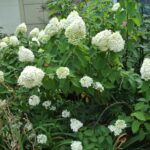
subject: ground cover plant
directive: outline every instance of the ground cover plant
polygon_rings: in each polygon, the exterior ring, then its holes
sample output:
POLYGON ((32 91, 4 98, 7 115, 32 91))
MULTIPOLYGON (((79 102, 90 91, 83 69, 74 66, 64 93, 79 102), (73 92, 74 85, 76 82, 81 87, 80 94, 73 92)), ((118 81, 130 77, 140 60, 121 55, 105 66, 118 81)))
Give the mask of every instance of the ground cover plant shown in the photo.
MULTIPOLYGON (((150 146, 150 108, 149 104, 150 98, 150 71, 149 67, 150 65, 148 37, 148 28, 145 28, 139 10, 138 3, 134 0, 122 0, 118 3, 113 5, 110 0, 101 0, 101 2, 97 1, 86 1, 75 4, 69 3, 68 9, 61 10, 61 13, 55 12, 49 22, 44 29, 40 30, 36 27, 28 34, 26 24, 23 23, 18 26, 14 34, 6 36, 0 40, 0 115, 0 149, 5 150, 89 150, 148 150, 150 146)), ((57 1, 53 3, 48 4, 48 7, 53 6, 57 1)), ((60 1, 66 3, 67 1, 60 1)), ((61 8, 58 7, 57 11, 61 8)))

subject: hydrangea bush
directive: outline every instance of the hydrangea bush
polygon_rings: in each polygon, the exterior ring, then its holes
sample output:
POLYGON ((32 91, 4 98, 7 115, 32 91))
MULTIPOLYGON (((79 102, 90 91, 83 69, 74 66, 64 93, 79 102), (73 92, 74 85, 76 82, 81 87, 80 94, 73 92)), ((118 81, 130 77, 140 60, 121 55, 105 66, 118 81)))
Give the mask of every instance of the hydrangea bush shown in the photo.
POLYGON ((150 60, 147 55, 143 52, 140 56, 136 44, 139 44, 142 33, 134 28, 140 28, 140 20, 138 6, 134 0, 122 1, 112 6, 109 1, 98 6, 96 1, 90 5, 86 4, 86 7, 82 7, 83 12, 72 10, 67 16, 60 19, 56 17, 51 18, 49 22, 43 30, 35 28, 27 34, 28 30, 25 23, 20 24, 13 35, 8 35, 0 40, 0 113, 1 117, 0 124, 1 130, 0 149, 17 149, 22 150, 26 149, 79 150, 106 150, 135 149, 142 145, 141 149, 147 147, 147 138, 149 138, 150 125, 149 109, 150 111, 149 102, 150 96, 149 92, 150 68, 150 60), (100 16, 95 17, 97 12, 100 7, 100 16), (140 63, 140 67, 135 66, 137 59, 140 63), (93 8, 92 12, 86 13, 93 8), (131 5, 133 9, 131 14, 131 5))

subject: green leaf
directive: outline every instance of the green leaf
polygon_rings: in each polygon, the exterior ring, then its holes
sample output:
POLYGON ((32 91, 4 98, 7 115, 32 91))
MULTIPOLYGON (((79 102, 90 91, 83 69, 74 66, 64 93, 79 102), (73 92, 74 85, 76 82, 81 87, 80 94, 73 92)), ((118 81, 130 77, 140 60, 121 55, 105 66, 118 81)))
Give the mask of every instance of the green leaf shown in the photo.
POLYGON ((139 129, 140 125, 140 122, 138 120, 134 120, 132 124, 132 131, 133 133, 137 133, 139 129))
POLYGON ((145 116, 143 112, 134 112, 136 113, 132 113, 131 116, 133 116, 142 121, 146 121, 146 120, 145 116))
POLYGON ((150 131, 150 123, 144 123, 145 128, 149 131, 150 131))
POLYGON ((106 137, 102 136, 98 138, 99 145, 100 144, 102 144, 105 138, 106 137))

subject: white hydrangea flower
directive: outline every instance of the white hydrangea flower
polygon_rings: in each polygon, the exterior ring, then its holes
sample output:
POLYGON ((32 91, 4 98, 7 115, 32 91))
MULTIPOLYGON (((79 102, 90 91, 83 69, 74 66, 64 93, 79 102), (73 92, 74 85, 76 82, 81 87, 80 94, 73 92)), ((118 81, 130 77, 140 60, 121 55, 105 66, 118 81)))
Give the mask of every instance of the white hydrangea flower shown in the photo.
POLYGON ((83 18, 76 20, 72 23, 66 28, 65 35, 68 39, 68 42, 74 45, 79 45, 81 40, 84 39, 85 39, 86 35, 86 27, 84 21, 81 19, 83 18))
POLYGON ((57 17, 55 17, 51 19, 45 28, 44 32, 45 30, 45 34, 49 35, 51 37, 57 34, 60 30, 59 19, 58 21, 57 17))
POLYGON ((19 45, 19 41, 17 37, 15 36, 11 36, 9 39, 9 45, 15 46, 19 45))
POLYGON ((73 131, 74 132, 78 132, 78 131, 83 125, 84 124, 80 121, 76 119, 70 119, 70 123, 71 121, 70 126, 73 131))
POLYGON ((92 39, 92 44, 98 47, 98 49, 100 49, 102 51, 107 51, 108 49, 108 42, 111 35, 111 30, 106 30, 108 29, 105 30, 100 32, 95 35, 92 39))
POLYGON ((93 88, 100 91, 101 92, 105 91, 104 90, 104 89, 103 85, 99 82, 95 82, 94 84, 93 82, 93 88))
POLYGON ((32 51, 28 49, 23 46, 22 46, 20 47, 19 48, 18 54, 19 58, 19 61, 24 62, 33 62, 35 57, 34 56, 34 55, 32 51))
POLYGON ((62 117, 65 118, 69 118, 70 116, 70 111, 67 110, 63 110, 62 113, 62 117))
POLYGON ((119 136, 122 132, 122 130, 126 128, 127 126, 124 120, 117 120, 115 124, 116 125, 109 125, 108 127, 110 131, 114 133, 115 136, 119 136))
POLYGON ((120 7, 120 3, 115 3, 112 8, 112 11, 117 11, 120 7))
POLYGON ((29 102, 28 100, 29 104, 29 105, 34 106, 35 106, 39 105, 40 101, 40 98, 38 96, 34 95, 33 95, 29 97, 29 102))
POLYGON ((1 70, 0 73, 0 83, 4 82, 4 74, 1 70))
POLYGON ((41 30, 38 36, 38 40, 42 43, 45 44, 49 41, 50 37, 49 35, 45 34, 45 31, 43 30, 41 30))
POLYGON ((117 52, 119 52, 123 50, 124 48, 125 42, 122 37, 120 33, 120 32, 117 31, 117 32, 112 33, 112 34, 109 38, 108 46, 110 51, 117 52))
POLYGON ((40 30, 39 32, 39 28, 35 28, 31 30, 29 34, 29 36, 33 38, 34 37, 38 37, 40 30))
POLYGON ((7 101, 5 100, 0 99, 0 108, 3 108, 7 103, 7 101))
POLYGON ((81 142, 79 141, 73 141, 71 145, 71 150, 83 150, 83 147, 81 142))
POLYGON ((0 51, 6 48, 7 47, 8 47, 7 43, 5 42, 0 42, 0 51))
POLYGON ((36 86, 40 86, 42 83, 42 81, 44 77, 45 73, 40 69, 33 66, 26 66, 22 72, 21 73, 18 80, 18 84, 27 88, 32 88, 36 86))
POLYGON ((70 12, 70 13, 67 18, 66 21, 67 19, 67 23, 66 27, 67 27, 73 23, 73 22, 77 20, 82 19, 79 15, 77 11, 73 10, 75 11, 70 12))
POLYGON ((67 67, 59 67, 56 71, 57 77, 60 79, 65 79, 70 73, 69 68, 67 67))
POLYGON ((34 37, 33 36, 32 41, 37 43, 38 45, 39 46, 40 46, 40 42, 39 42, 38 38, 34 37))
POLYGON ((55 111, 56 110, 56 106, 51 106, 50 109, 51 111, 55 111))
POLYGON ((115 130, 115 126, 113 125, 109 125, 108 127, 111 132, 114 132, 115 130))
POLYGON ((117 120, 115 124, 116 127, 121 129, 125 129, 127 126, 127 125, 124 120, 117 120))
POLYGON ((141 76, 141 78, 145 80, 146 81, 150 80, 150 58, 145 58, 142 65, 140 70, 141 76))
POLYGON ((115 136, 119 136, 122 132, 122 129, 118 128, 115 126, 114 133, 115 136))
POLYGON ((32 129, 33 127, 31 123, 29 122, 27 122, 24 127, 27 131, 33 130, 32 129))
POLYGON ((24 34, 27 32, 27 27, 25 23, 23 23, 19 25, 16 29, 16 33, 19 34, 19 33, 24 34))
POLYGON ((51 104, 51 100, 50 102, 49 100, 44 102, 43 101, 42 106, 46 108, 44 109, 46 109, 50 108, 51 104))
POLYGON ((43 134, 39 134, 37 137, 37 143, 41 144, 45 144, 47 141, 47 136, 43 134))
POLYGON ((9 44, 9 37, 4 37, 2 40, 2 42, 6 42, 4 43, 9 44))
POLYGON ((93 79, 92 78, 88 76, 85 76, 81 78, 80 81, 82 87, 84 87, 89 88, 93 83, 93 79))
POLYGON ((67 27, 67 19, 61 19, 59 25, 61 30, 62 29, 66 29, 67 27))

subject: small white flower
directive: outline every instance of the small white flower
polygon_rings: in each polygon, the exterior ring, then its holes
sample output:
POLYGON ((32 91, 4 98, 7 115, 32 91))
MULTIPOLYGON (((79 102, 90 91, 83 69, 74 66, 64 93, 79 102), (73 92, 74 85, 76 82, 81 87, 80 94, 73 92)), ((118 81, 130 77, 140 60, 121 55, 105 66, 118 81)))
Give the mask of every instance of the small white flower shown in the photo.
POLYGON ((24 128, 28 131, 32 130, 33 127, 31 123, 29 122, 25 124, 24 128))
POLYGON ((65 118, 69 118, 70 116, 70 112, 68 110, 64 110, 62 113, 62 117, 65 118))
POLYGON ((140 70, 141 76, 141 78, 145 80, 146 81, 150 80, 150 58, 145 58, 142 65, 140 70))
POLYGON ((29 105, 33 106, 37 106, 40 102, 40 98, 38 96, 34 95, 33 95, 29 97, 29 105))
POLYGON ((37 143, 41 144, 45 144, 47 141, 47 136, 43 134, 39 134, 37 137, 37 143))
POLYGON ((18 80, 18 84, 27 88, 32 88, 36 86, 41 86, 43 78, 44 78, 45 73, 40 69, 33 66, 26 66, 22 72, 21 73, 18 80))
POLYGON ((33 38, 34 37, 38 37, 39 33, 40 32, 38 28, 34 28, 34 30, 33 28, 29 34, 29 36, 33 38))
POLYGON ((38 38, 34 37, 33 36, 32 41, 37 43, 38 45, 39 46, 40 46, 40 42, 39 42, 38 38))
POLYGON ((117 11, 120 7, 120 3, 115 3, 112 8, 112 11, 117 11))
POLYGON ((121 129, 125 129, 127 126, 124 120, 117 120, 115 124, 116 127, 121 129))
POLYGON ((84 124, 80 121, 76 119, 70 119, 70 123, 71 121, 70 126, 73 131, 74 132, 78 132, 78 131, 83 125, 84 124))
POLYGON ((25 23, 23 23, 19 25, 16 29, 16 33, 19 34, 19 33, 24 34, 27 32, 27 27, 25 23))
POLYGON ((9 45, 14 46, 15 46, 19 45, 19 41, 17 37, 15 36, 11 36, 9 39, 9 45))
POLYGON ((1 70, 0 73, 0 83, 4 82, 4 74, 1 70))
POLYGON ((11 145, 12 149, 13 147, 14 149, 17 144, 17 142, 15 141, 11 141, 10 147, 11 145))
POLYGON ((56 110, 56 106, 51 106, 50 109, 51 111, 55 111, 56 110))
POLYGON ((60 79, 65 79, 70 73, 69 68, 67 67, 59 67, 56 71, 57 77, 60 79))
POLYGON ((115 136, 119 136, 122 132, 122 130, 126 128, 127 126, 124 120, 117 120, 115 124, 116 125, 109 125, 108 127, 111 132, 115 132, 114 133, 115 136))
POLYGON ((46 108, 44 109, 48 109, 51 105, 51 101, 46 101, 42 103, 42 106, 46 108))
POLYGON ((95 82, 94 84, 93 82, 93 88, 100 91, 101 92, 105 91, 104 90, 104 89, 103 85, 99 82, 95 82))
POLYGON ((7 47, 8 47, 7 43, 5 42, 0 42, 0 51, 6 48, 7 47))
POLYGON ((83 148, 82 143, 79 141, 73 141, 71 145, 71 150, 82 150, 83 148))
POLYGON ((122 129, 118 128, 115 126, 114 134, 115 136, 119 136, 122 132, 122 129))
POLYGON ((34 55, 32 51, 28 49, 23 46, 19 47, 18 55, 19 57, 19 61, 24 62, 33 62, 34 60, 34 55))
POLYGON ((81 78, 80 81, 82 87, 84 87, 88 88, 92 85, 93 81, 93 79, 91 77, 85 76, 81 78))
POLYGON ((109 125, 108 127, 111 132, 114 132, 116 128, 114 125, 109 125))

